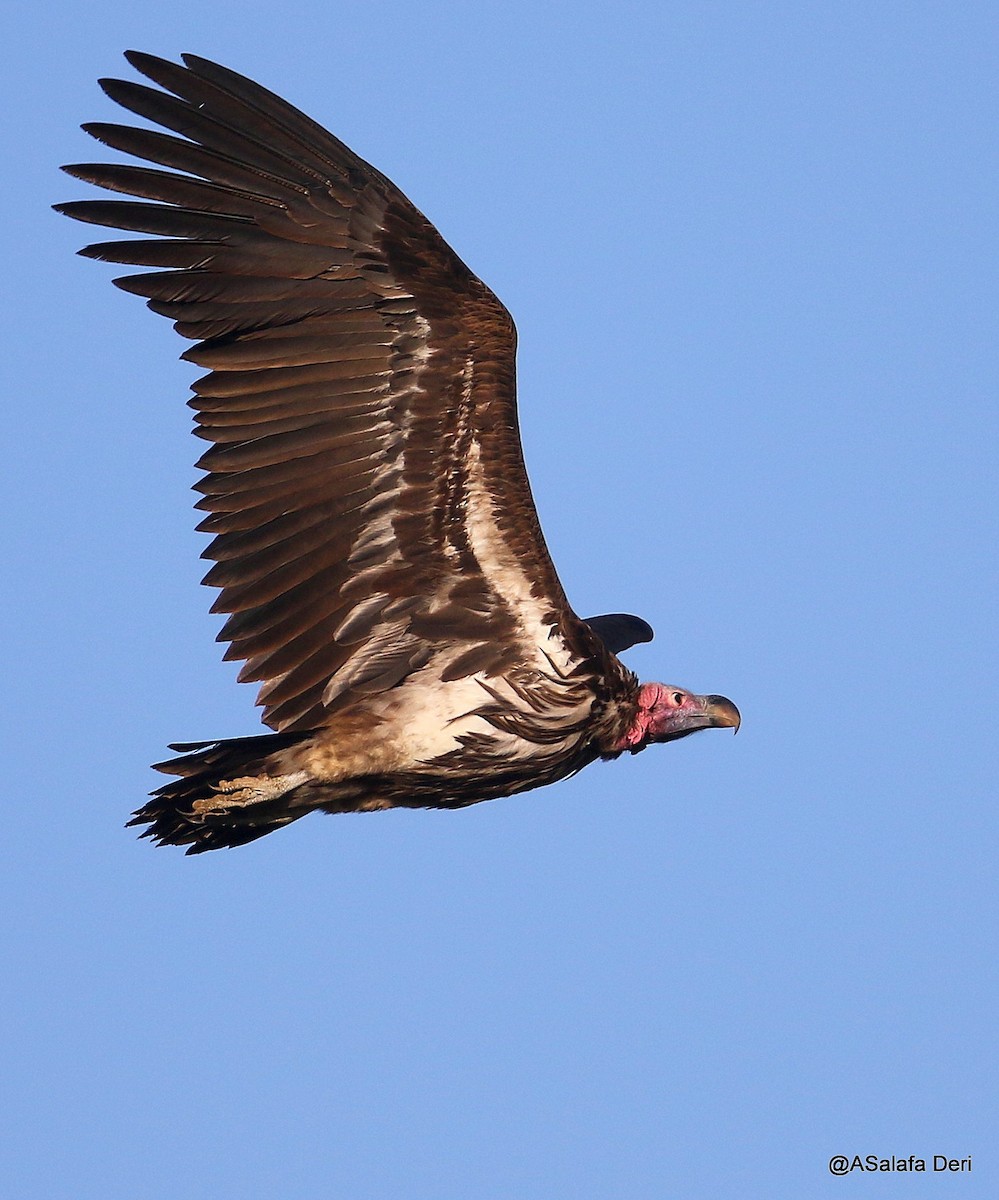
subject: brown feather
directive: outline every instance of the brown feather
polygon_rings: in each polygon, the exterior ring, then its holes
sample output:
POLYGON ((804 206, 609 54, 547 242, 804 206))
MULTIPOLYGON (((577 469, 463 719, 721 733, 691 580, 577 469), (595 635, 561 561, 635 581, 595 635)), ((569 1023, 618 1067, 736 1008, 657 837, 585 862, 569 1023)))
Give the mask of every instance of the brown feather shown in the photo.
POLYGON ((68 169, 80 179, 139 199, 78 201, 60 208, 74 218, 152 237, 95 244, 83 252, 97 258, 163 269, 117 279, 118 287, 144 297, 183 334, 200 340, 182 357, 210 369, 194 386, 198 435, 213 443, 198 464, 209 473, 197 486, 215 563, 205 581, 222 589, 213 609, 231 614, 221 635, 246 662, 243 676, 260 681, 266 721, 279 729, 322 718, 324 693, 338 695, 337 672, 351 681, 336 703, 400 684, 410 670, 448 648, 447 679, 536 661, 535 632, 528 643, 503 585, 493 575, 501 563, 477 558, 472 529, 495 529, 501 561, 584 657, 593 652, 592 637, 570 610, 546 550, 526 477, 517 430, 514 368, 515 330, 508 313, 394 185, 320 126, 259 85, 192 55, 182 65, 131 52, 128 60, 160 88, 114 80, 101 81, 110 98, 170 133, 99 123, 84 127, 98 140, 155 166, 82 164, 68 169), (468 474, 473 450, 486 491, 474 491, 468 474))

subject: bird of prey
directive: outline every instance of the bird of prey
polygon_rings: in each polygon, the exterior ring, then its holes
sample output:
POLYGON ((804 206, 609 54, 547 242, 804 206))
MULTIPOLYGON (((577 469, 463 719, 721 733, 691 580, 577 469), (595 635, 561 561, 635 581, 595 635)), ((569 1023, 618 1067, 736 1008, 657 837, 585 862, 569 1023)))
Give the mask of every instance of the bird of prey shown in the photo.
POLYGON ((134 199, 91 199, 56 206, 77 220, 153 237, 101 242, 80 251, 91 258, 153 269, 114 280, 196 343, 182 357, 208 370, 194 385, 195 433, 210 444, 200 461, 201 529, 210 533, 208 584, 221 589, 213 610, 230 614, 218 638, 230 644, 225 657, 244 661, 239 680, 257 681, 267 734, 170 746, 179 755, 156 766, 171 777, 133 817, 149 838, 196 852, 248 843, 315 810, 337 813, 403 807, 454 808, 531 789, 567 777, 598 758, 609 759, 709 727, 739 727, 739 710, 726 698, 638 680, 616 655, 653 635, 645 621, 623 613, 579 619, 566 599, 543 539, 522 456, 515 399, 515 325, 506 309, 395 185, 312 119, 255 82, 203 58, 184 55, 182 64, 131 51, 126 59, 158 87, 105 78, 100 85, 113 100, 161 129, 105 123, 83 125, 95 139, 146 164, 82 164, 64 168, 78 179, 134 199))

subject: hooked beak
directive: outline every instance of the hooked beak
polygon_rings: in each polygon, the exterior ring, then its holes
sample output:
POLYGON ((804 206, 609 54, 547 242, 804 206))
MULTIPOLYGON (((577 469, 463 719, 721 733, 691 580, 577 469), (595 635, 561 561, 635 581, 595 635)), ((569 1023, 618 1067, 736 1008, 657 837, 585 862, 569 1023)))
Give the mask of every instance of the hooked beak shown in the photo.
POLYGON ((741 716, 736 706, 726 697, 714 694, 702 696, 688 693, 686 703, 669 714, 658 729, 653 732, 650 741, 665 742, 680 739, 700 730, 715 727, 729 727, 737 731, 741 722, 741 716))
POLYGON ((735 704, 725 697, 718 695, 709 695, 701 697, 704 713, 711 727, 732 727, 736 733, 741 725, 741 715, 735 704))

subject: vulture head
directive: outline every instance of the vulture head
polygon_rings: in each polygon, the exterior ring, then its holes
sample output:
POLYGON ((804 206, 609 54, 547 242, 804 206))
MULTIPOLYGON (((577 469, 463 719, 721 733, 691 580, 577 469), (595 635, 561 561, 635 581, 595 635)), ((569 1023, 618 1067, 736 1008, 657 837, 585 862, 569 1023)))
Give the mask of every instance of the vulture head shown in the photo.
POLYGON ((646 683, 639 688, 637 696, 637 710, 633 720, 615 750, 636 753, 650 744, 673 741, 702 729, 717 727, 730 727, 737 731, 741 721, 739 710, 728 698, 718 695, 697 695, 681 688, 659 683, 646 683))

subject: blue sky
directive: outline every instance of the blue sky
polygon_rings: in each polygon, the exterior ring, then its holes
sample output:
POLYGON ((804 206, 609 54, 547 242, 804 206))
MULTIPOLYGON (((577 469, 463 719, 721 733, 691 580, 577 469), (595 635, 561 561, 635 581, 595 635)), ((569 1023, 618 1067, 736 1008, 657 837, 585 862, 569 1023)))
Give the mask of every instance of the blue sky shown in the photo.
POLYGON ((518 1200, 736 1196, 796 1200, 875 1186, 879 1196, 997 1195, 996 974, 996 18, 987 3, 317 4, 52 5, 20 9, 4 53, 6 469, 3 474, 7 711, 3 726, 5 793, 3 1163, 6 1193, 20 1198, 518 1200), (121 823, 158 779, 148 769, 171 741, 255 732, 253 695, 220 660, 189 494, 197 452, 184 403, 194 374, 169 326, 109 284, 114 270, 73 256, 87 233, 48 208, 87 191, 55 168, 101 156, 77 124, 118 118, 95 78, 132 75, 119 52, 132 47, 171 57, 188 50, 219 59, 289 97, 397 181, 511 309, 519 325, 522 433, 541 518, 565 587, 579 611, 635 610, 658 631, 628 659, 643 676, 732 696, 745 716, 739 737, 708 734, 588 771, 551 789, 458 812, 311 818, 249 847, 190 859, 137 842, 121 823), (875 1185, 830 1177, 832 1154, 974 1158, 971 1175, 880 1175, 875 1185))

